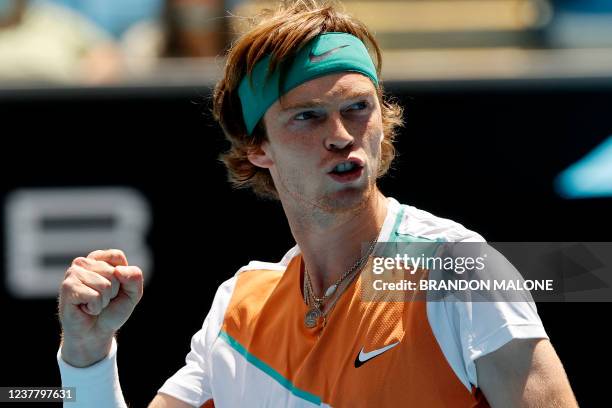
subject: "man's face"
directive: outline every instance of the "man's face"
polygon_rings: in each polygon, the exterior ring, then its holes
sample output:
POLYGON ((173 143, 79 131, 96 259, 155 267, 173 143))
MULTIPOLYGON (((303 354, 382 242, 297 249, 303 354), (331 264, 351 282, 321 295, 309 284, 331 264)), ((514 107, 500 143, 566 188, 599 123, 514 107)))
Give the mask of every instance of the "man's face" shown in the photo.
POLYGON ((340 212, 359 207, 374 190, 380 159, 380 150, 383 133, 381 111, 375 87, 369 78, 357 73, 337 73, 311 80, 293 89, 268 109, 264 117, 268 140, 261 145, 261 152, 248 156, 254 164, 269 169, 282 202, 293 201, 298 205, 310 207, 315 206, 327 212, 340 212))

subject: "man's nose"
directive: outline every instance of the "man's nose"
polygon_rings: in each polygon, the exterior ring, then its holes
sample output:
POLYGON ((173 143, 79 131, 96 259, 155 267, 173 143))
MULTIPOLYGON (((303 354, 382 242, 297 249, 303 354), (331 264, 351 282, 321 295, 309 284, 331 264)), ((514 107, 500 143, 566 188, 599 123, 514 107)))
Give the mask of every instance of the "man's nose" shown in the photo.
POLYGON ((326 136, 324 142, 326 150, 342 150, 350 146, 354 143, 354 138, 346 128, 340 115, 335 115, 329 118, 329 125, 326 130, 326 136))

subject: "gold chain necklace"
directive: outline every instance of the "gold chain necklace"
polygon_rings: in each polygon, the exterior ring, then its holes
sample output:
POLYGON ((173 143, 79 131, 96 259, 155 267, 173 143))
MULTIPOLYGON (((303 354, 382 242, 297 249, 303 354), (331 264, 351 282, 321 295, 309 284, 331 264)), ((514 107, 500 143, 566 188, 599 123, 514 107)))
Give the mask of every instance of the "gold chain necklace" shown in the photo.
MULTIPOLYGON (((315 312, 313 317, 314 319, 314 325, 313 327, 318 325, 322 319, 320 326, 321 331, 326 325, 327 321, 327 316, 333 309, 335 305, 340 298, 344 291, 340 292, 334 297, 330 299, 330 303, 326 305, 325 311, 319 304, 318 308, 321 312, 320 316, 315 312)), ((346 289, 359 274, 362 268, 358 268, 354 274, 350 275, 347 279, 347 283, 344 290, 346 289)), ((308 291, 308 297, 305 298, 307 304, 310 308, 313 304, 314 306, 314 301, 311 290, 310 292, 305 285, 305 293, 308 291)), ((306 316, 305 318, 305 324, 306 322, 306 316)))
MULTIPOLYGON (((361 269, 372 252, 377 241, 377 236, 371 242, 365 254, 356 261, 334 284, 330 285, 324 293, 322 297, 315 297, 311 280, 307 268, 305 268, 304 291, 304 299, 309 308, 304 317, 304 323, 307 328, 314 328, 318 324, 320 319, 323 317, 324 321, 329 309, 325 314, 322 310, 322 305, 335 293, 337 289, 344 280, 355 271, 360 271, 361 269)), ((336 301, 337 301, 341 294, 336 297, 336 301)))

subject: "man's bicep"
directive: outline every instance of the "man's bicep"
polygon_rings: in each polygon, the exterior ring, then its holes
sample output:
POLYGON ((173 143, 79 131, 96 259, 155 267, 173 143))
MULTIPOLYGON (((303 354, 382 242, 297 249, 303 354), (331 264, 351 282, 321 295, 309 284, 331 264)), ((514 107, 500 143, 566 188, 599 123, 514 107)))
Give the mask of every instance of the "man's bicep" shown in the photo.
POLYGON ((544 406, 558 408, 578 407, 564 369, 550 341, 546 339, 514 339, 497 350, 478 358, 475 362, 479 386, 492 408, 511 407, 537 407, 544 406))
POLYGON ((193 408, 193 406, 182 401, 176 398, 166 394, 162 393, 158 393, 148 406, 148 408, 193 408))

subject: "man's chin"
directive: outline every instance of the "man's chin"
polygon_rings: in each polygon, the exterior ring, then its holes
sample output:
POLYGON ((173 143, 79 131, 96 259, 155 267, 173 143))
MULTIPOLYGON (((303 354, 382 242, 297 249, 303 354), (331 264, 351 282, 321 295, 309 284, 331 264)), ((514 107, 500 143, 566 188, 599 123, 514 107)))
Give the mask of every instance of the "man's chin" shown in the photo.
POLYGON ((360 186, 345 187, 340 190, 330 193, 324 197, 325 206, 331 212, 339 213, 348 212, 363 207, 367 202, 372 190, 369 186, 360 185, 360 186))

